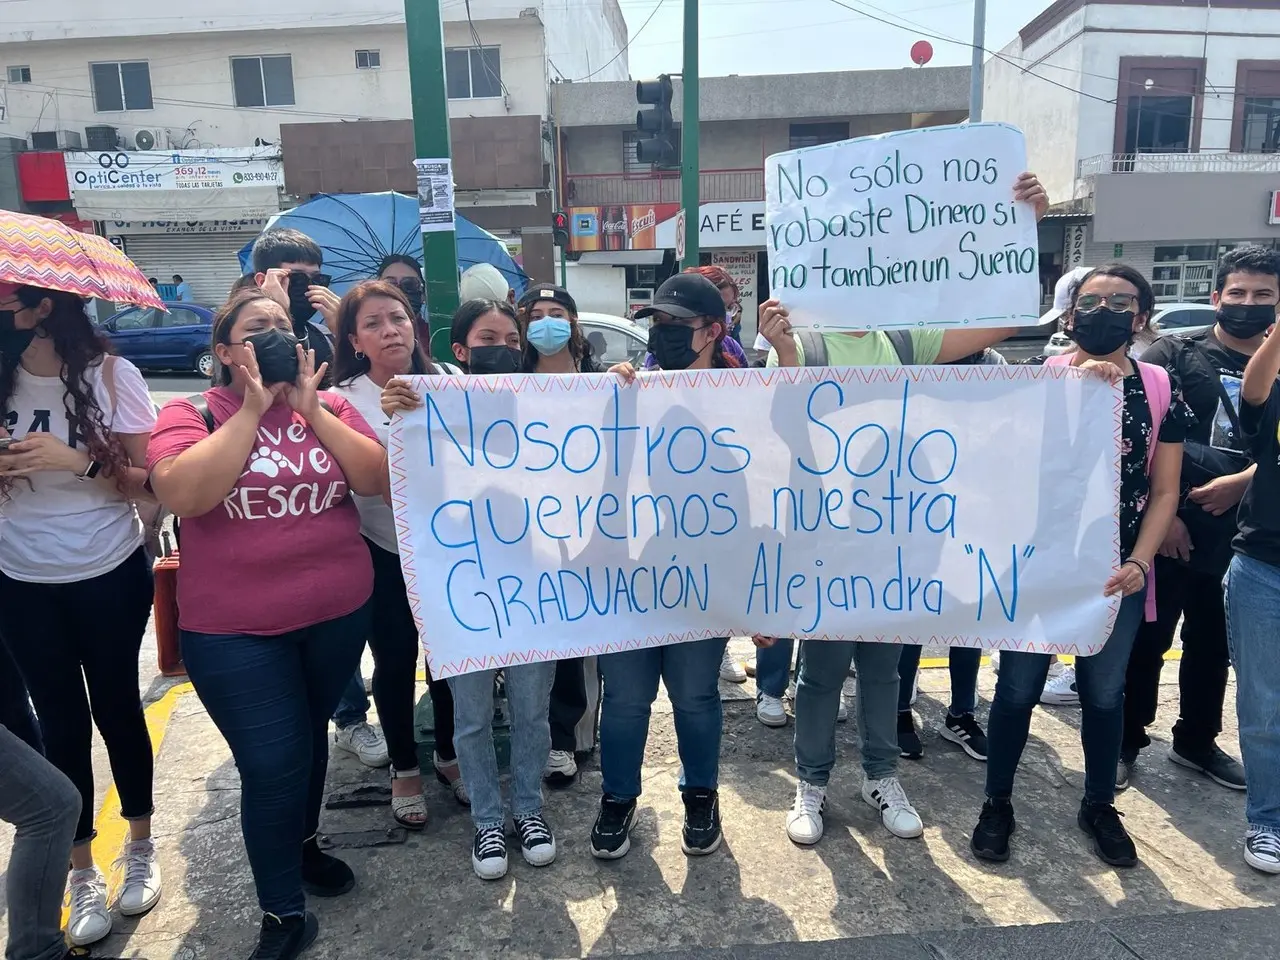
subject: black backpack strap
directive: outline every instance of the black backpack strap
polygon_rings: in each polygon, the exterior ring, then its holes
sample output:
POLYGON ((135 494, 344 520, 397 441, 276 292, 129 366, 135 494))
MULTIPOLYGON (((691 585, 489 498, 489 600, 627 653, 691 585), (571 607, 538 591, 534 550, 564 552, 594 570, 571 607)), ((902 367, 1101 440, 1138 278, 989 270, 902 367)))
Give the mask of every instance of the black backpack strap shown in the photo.
POLYGON ((210 434, 215 430, 215 424, 214 417, 203 394, 196 394, 187 398, 192 405, 203 420, 210 434))
POLYGON ((797 332, 796 336, 804 353, 805 367, 815 367, 826 366, 828 357, 825 342, 821 334, 815 331, 806 329, 797 332))
POLYGON ((892 330, 886 334, 898 357, 900 364, 905 365, 913 365, 915 360, 914 349, 914 341, 910 330, 892 330))

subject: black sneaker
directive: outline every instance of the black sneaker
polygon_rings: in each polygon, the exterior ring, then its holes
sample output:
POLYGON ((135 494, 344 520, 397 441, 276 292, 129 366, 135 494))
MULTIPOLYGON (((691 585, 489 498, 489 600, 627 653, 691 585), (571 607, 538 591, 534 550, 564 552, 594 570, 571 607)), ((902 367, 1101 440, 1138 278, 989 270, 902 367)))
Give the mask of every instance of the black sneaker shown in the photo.
POLYGON ((591 832, 591 852, 594 857, 601 859, 618 859, 626 855, 630 848, 629 834, 634 820, 636 809, 636 800, 622 801, 604 795, 601 802, 601 808, 591 832))
POLYGON ((971 712, 957 718, 948 713, 939 732, 941 738, 957 744, 972 758, 979 761, 987 761, 988 743, 986 735, 971 712))
POLYGON ((505 832, 503 825, 498 825, 475 830, 472 858, 473 870, 481 880, 497 880, 505 876, 508 869, 508 862, 505 832))
POLYGON ((693 856, 707 855, 717 851, 723 838, 719 813, 717 791, 704 788, 694 788, 682 791, 685 813, 682 836, 682 848, 685 854, 693 856))
POLYGON ((1092 804, 1085 801, 1081 805, 1078 815, 1078 826, 1092 837, 1094 853, 1109 865, 1121 867, 1134 867, 1138 861, 1136 847, 1124 828, 1121 819, 1121 815, 1112 804, 1092 804))
POLYGON ((318 922, 314 914, 308 912, 300 916, 277 917, 271 914, 264 914, 257 947, 248 960, 292 960, 300 955, 316 939, 318 932, 318 922))
POLYGON ((1016 823, 1012 802, 1008 799, 988 799, 984 803, 979 820, 971 839, 971 850, 978 858, 995 862, 1006 862, 1010 855, 1009 839, 1016 829, 1016 823))
POLYGON ((917 760, 922 758, 924 751, 922 743, 916 729, 912 712, 907 711, 898 712, 897 729, 901 758, 917 760))
POLYGON ((1214 743, 1210 744, 1208 748, 1192 749, 1175 743, 1170 749, 1169 758, 1172 762, 1204 774, 1220 785, 1230 789, 1242 791, 1246 789, 1245 771, 1243 765, 1225 752, 1214 743))
POLYGON ((555 860, 557 852, 555 838, 541 815, 535 814, 529 816, 515 819, 515 826, 520 842, 523 857, 528 864, 537 867, 549 865, 555 860))
POLYGON ((320 850, 316 838, 313 837, 303 843, 302 864, 302 885, 307 894, 323 898, 336 897, 350 892, 355 886, 354 873, 346 863, 320 850))

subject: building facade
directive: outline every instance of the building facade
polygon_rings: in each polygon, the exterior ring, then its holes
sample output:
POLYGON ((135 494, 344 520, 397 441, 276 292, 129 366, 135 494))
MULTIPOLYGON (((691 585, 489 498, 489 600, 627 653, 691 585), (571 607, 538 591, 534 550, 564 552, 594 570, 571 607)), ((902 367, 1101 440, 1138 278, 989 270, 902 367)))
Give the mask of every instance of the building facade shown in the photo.
POLYGON ((1040 174, 1056 204, 1042 234, 1056 230, 1041 245, 1047 281, 1074 267, 1123 258, 1151 278, 1157 298, 1165 302, 1206 302, 1213 290, 1214 263, 1222 252, 1244 241, 1280 246, 1280 5, 1262 0, 1058 0, 1024 27, 1016 40, 985 64, 985 119, 1012 122, 1026 131, 1031 166, 1040 174))
MULTIPOLYGON (((967 116, 969 68, 939 68, 703 78, 700 87, 700 211, 698 227, 702 262, 723 265, 738 281, 743 302, 744 339, 755 336, 756 304, 768 296, 768 273, 764 255, 764 158, 792 148, 917 127, 960 122, 967 116)), ((622 314, 646 303, 658 284, 675 270, 676 221, 680 198, 679 170, 636 161, 636 87, 632 82, 554 83, 553 102, 559 192, 570 221, 567 272, 570 286, 583 309, 622 314)), ((676 80, 672 114, 678 129, 682 116, 682 92, 676 80)))
MULTIPOLYGON (((113 9, 83 0, 8 0, 0 34, 0 205, 97 221, 132 254, 158 236, 183 237, 184 258, 223 257, 255 232, 261 218, 320 192, 362 192, 391 189, 414 193, 411 105, 403 2, 378 0, 356 5, 329 0, 277 0, 269 5, 230 0, 213 9, 188 14, 161 0, 130 0, 113 9), (229 183, 192 176, 181 205, 143 176, 126 189, 100 178, 74 180, 85 159, 108 170, 123 156, 131 172, 211 168, 224 150, 240 151, 236 165, 274 157, 279 180, 229 183), (36 152, 63 153, 70 179, 65 196, 51 196, 47 179, 25 184, 17 155, 36 152)), ((550 269, 550 141, 544 129, 552 79, 626 78, 626 27, 617 0, 474 0, 444 5, 445 67, 459 212, 498 235, 537 273, 550 269)), ((226 292, 211 275, 195 291, 204 300, 226 292)))

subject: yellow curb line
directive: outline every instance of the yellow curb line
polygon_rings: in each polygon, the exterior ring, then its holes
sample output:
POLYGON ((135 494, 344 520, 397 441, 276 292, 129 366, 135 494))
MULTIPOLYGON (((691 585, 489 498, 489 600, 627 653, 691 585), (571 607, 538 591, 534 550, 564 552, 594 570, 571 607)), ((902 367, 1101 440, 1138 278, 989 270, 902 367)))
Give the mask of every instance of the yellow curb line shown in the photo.
MULTIPOLYGON (((118 795, 114 781, 108 789, 94 824, 97 836, 93 842, 95 863, 108 879, 108 904, 113 903, 120 891, 122 872, 112 868, 129 834, 129 823, 120 816, 118 795), (107 859, 100 859, 103 850, 109 853, 107 859)), ((156 701, 145 708, 144 713, 154 756, 158 754, 175 706, 181 697, 193 691, 192 683, 183 682, 169 689, 156 701)), ((69 919, 69 902, 64 902, 62 920, 64 928, 69 919)))

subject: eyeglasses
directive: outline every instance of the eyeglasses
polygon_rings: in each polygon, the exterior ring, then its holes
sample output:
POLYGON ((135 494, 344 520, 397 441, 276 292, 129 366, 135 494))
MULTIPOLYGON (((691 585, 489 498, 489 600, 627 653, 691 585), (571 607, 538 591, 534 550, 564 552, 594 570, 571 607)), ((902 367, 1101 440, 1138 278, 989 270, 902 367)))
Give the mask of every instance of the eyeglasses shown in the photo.
POLYGON ((407 295, 415 295, 423 293, 424 287, 422 281, 414 277, 402 277, 400 278, 383 278, 387 282, 398 287, 401 291, 407 295))
POLYGON ((1110 309, 1121 312, 1126 312, 1136 308, 1138 301, 1137 295, 1126 293, 1115 293, 1106 295, 1090 294, 1082 295, 1077 298, 1075 308, 1077 312, 1088 313, 1097 310, 1105 304, 1110 309))
POLYGON ((294 270, 289 273, 289 287, 304 289, 312 285, 324 287, 329 287, 332 281, 331 276, 320 272, 313 273, 299 270, 294 270))

